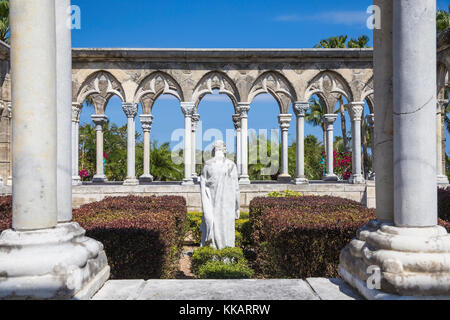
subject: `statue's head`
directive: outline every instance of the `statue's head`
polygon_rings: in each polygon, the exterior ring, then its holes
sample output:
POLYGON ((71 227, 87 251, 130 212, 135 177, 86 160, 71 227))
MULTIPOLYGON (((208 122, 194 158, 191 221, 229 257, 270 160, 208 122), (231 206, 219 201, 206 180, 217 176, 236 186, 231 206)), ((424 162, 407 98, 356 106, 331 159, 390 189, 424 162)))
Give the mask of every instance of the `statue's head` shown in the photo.
POLYGON ((218 151, 224 152, 222 153, 224 154, 228 153, 227 152, 226 144, 221 140, 216 140, 213 145, 212 151, 212 155, 215 156, 217 150, 218 151))

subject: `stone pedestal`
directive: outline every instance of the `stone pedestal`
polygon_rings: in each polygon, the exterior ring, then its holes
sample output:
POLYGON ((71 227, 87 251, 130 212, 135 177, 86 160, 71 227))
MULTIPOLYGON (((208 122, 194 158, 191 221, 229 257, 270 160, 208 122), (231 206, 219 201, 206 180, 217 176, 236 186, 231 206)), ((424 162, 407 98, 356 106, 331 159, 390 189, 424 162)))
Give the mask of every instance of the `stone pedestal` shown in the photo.
POLYGON ((107 263, 107 259, 101 243, 85 236, 85 231, 76 223, 58 224, 55 228, 30 231, 20 231, 6 230, 0 236, 0 286, 0 299, 88 299, 99 290, 109 277, 110 269, 107 263))

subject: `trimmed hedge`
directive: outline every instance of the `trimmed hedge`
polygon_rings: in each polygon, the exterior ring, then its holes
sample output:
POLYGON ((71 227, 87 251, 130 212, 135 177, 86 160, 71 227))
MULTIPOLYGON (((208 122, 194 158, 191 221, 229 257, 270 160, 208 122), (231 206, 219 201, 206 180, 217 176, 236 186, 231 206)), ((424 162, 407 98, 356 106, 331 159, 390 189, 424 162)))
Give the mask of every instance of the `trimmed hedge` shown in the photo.
POLYGON ((178 268, 178 262, 184 241, 186 226, 186 203, 184 198, 175 196, 149 197, 128 196, 126 197, 112 197, 106 198, 102 201, 85 205, 74 211, 74 218, 86 231, 86 235, 103 243, 111 270, 111 279, 137 279, 170 278, 174 276, 178 268))
POLYGON ((335 197, 326 196, 322 197, 311 196, 303 197, 275 198, 254 198, 250 204, 250 220, 252 231, 252 247, 256 255, 253 267, 261 276, 271 278, 294 278, 323 277, 332 278, 338 276, 337 269, 340 251, 354 238, 357 230, 371 219, 375 219, 375 210, 367 209, 357 202, 335 197))
POLYGON ((438 191, 438 199, 439 217, 443 220, 450 222, 450 190, 446 190, 440 189, 438 191))
POLYGON ((12 196, 10 195, 8 196, 1 196, 0 199, 0 232, 7 229, 11 228, 12 224, 12 196))

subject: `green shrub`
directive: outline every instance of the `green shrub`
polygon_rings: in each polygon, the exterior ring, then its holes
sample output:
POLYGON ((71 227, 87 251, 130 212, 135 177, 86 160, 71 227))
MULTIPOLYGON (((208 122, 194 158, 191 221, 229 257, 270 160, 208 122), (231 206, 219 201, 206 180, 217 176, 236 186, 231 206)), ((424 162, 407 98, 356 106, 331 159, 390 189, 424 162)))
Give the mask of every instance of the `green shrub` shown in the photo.
POLYGON ((299 197, 303 196, 303 194, 299 192, 297 192, 290 190, 285 190, 285 191, 278 192, 280 191, 275 191, 268 194, 267 197, 273 197, 277 198, 284 197, 299 197))
POLYGON ((204 279, 242 279, 252 277, 254 272, 247 266, 247 261, 244 257, 242 249, 236 247, 234 248, 225 248, 221 250, 217 250, 211 247, 201 247, 193 252, 191 267, 191 271, 199 278, 204 279))
POLYGON ((174 276, 178 268, 178 261, 182 249, 186 228, 186 203, 183 197, 168 196, 160 197, 146 197, 129 196, 108 198, 101 201, 85 205, 73 212, 74 219, 86 230, 86 235, 103 243, 111 270, 111 279, 136 279, 169 278, 174 276))
POLYGON ((439 217, 443 220, 450 222, 450 190, 446 190, 440 189, 438 191, 438 201, 439 213, 439 217))
POLYGON ((209 261, 202 265, 199 269, 198 274, 198 278, 203 279, 248 279, 253 277, 254 272, 247 264, 243 262, 233 263, 228 263, 220 261, 209 261))
POLYGON ((200 228, 202 220, 202 212, 188 212, 187 215, 187 225, 188 231, 192 237, 194 245, 200 245, 201 241, 201 232, 200 228))

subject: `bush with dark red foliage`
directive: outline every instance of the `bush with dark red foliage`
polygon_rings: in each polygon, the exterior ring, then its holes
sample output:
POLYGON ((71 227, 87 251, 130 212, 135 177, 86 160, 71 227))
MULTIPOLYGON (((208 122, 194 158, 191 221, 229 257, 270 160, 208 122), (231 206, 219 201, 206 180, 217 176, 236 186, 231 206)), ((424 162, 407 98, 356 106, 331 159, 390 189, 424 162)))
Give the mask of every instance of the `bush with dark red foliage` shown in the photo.
POLYGON ((0 199, 0 232, 7 229, 11 228, 12 220, 12 196, 1 196, 0 199))
POLYGON ((129 196, 125 197, 110 197, 98 202, 85 205, 73 212, 74 218, 86 231, 86 235, 103 243, 111 270, 111 279, 137 279, 170 278, 174 276, 177 270, 179 258, 182 248, 186 230, 186 202, 184 198, 175 196, 149 197, 129 196))
POLYGON ((441 219, 446 221, 450 223, 450 190, 446 190, 440 189, 438 191, 438 200, 439 216, 441 219))
POLYGON ((260 275, 269 278, 279 278, 338 277, 337 270, 340 252, 354 237, 357 230, 371 219, 375 219, 375 210, 367 209, 357 202, 335 197, 326 196, 322 197, 312 196, 276 198, 254 198, 250 204, 250 221, 252 229, 252 247, 256 254, 253 266, 260 275))

